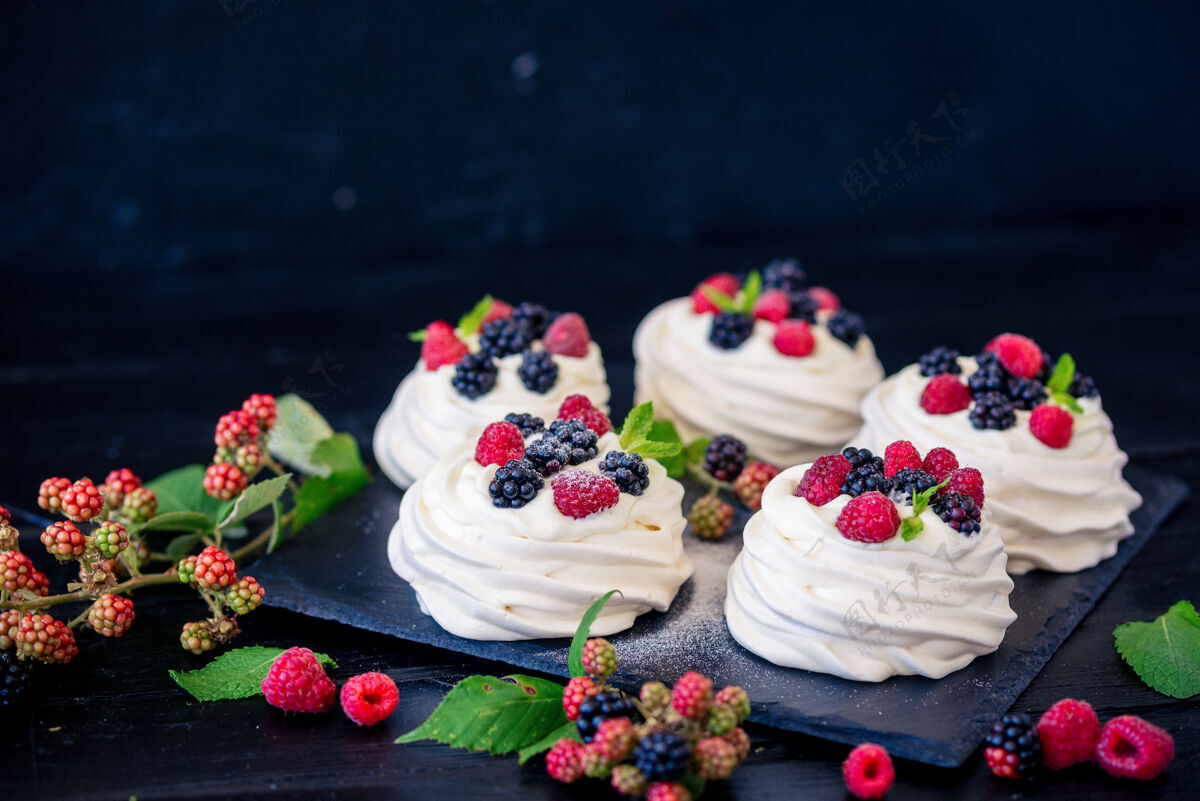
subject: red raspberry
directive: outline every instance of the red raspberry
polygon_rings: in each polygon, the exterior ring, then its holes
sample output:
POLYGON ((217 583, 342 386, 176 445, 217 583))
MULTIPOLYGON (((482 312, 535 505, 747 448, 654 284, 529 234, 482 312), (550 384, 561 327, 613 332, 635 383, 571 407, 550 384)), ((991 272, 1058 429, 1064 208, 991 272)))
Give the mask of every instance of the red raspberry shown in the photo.
POLYGON ((475 451, 475 461, 484 466, 494 464, 503 466, 511 459, 521 460, 524 456, 525 450, 524 440, 518 427, 511 422, 501 421, 489 424, 482 433, 477 443, 475 451))
POLYGON ((399 696, 397 686, 389 676, 380 672, 369 672, 352 677, 344 684, 340 692, 340 704, 347 717, 361 726, 370 726, 380 722, 392 714, 398 704, 399 696))
POLYGON ((1111 719, 1102 729, 1095 751, 1096 760, 1106 772, 1114 776, 1148 781, 1154 779, 1165 770, 1174 757, 1174 743, 1170 733, 1138 717, 1126 715, 1111 719))
POLYGON ((421 347, 421 358, 427 370, 434 371, 445 365, 456 365, 469 351, 468 346, 459 339, 455 330, 450 324, 442 320, 438 320, 429 324, 425 329, 426 335, 421 347))
POLYGON ((240 615, 248 614, 260 606, 265 596, 265 589, 251 576, 244 576, 226 590, 225 602, 235 614, 240 615))
POLYGON ((21 613, 16 610, 8 610, 6 611, 0 611, 0 651, 6 650, 15 644, 15 637, 18 630, 21 613))
POLYGON ((1041 348, 1031 339, 1017 334, 1007 333, 995 337, 983 350, 996 353, 1002 366, 1015 376, 1026 378, 1034 378, 1042 367, 1044 358, 1041 348))
POLYGON ((693 796, 686 786, 680 782, 658 782, 651 785, 646 796, 646 801, 693 801, 693 796))
POLYGON ((94 602, 88 613, 88 621, 94 631, 106 637, 121 637, 129 630, 135 617, 134 604, 132 600, 122 596, 106 593, 94 602))
POLYGON ((244 400, 242 407, 243 411, 251 413, 257 419, 260 429, 266 431, 273 427, 278 417, 278 409, 275 397, 269 394, 255 393, 244 400))
POLYGON ((583 666, 587 674, 602 681, 613 674, 616 670, 618 662, 616 649, 610 642, 603 638, 590 638, 585 643, 581 657, 583 666))
POLYGON ((617 717, 602 721, 594 734, 591 746, 602 758, 611 764, 619 762, 627 757, 632 750, 636 740, 632 721, 624 717, 617 717))
POLYGON ((854 748, 843 764, 843 775, 847 790, 857 798, 866 799, 882 799, 893 785, 895 777, 895 770, 889 755, 883 747, 872 743, 864 743, 854 748))
POLYGON ((545 759, 547 773, 555 780, 564 783, 572 783, 583 776, 583 760, 586 750, 583 744, 571 738, 561 738, 547 753, 545 759))
POLYGON ((714 699, 716 704, 729 706, 736 714, 738 723, 744 721, 750 713, 750 703, 748 695, 744 689, 738 686, 730 685, 722 688, 716 695, 714 699))
POLYGON ((227 553, 215 546, 206 546, 196 557, 193 582, 201 589, 221 589, 236 583, 237 579, 234 560, 229 557, 227 553))
POLYGON ((599 687, 587 676, 578 676, 570 679, 564 689, 563 698, 563 705, 566 718, 570 721, 578 720, 579 706, 585 698, 595 695, 599 691, 599 687))
POLYGON ((142 485, 140 478, 126 467, 109 472, 101 489, 101 490, 111 510, 119 508, 126 495, 142 485))
POLYGON ((549 353, 579 358, 587 356, 591 338, 587 325, 581 315, 572 312, 560 315, 550 324, 542 338, 544 349, 549 353))
POLYGON ((869 543, 883 542, 895 536, 901 521, 895 505, 890 499, 877 491, 870 491, 853 498, 847 503, 836 520, 836 526, 846 539, 869 543))
POLYGON ((100 491, 90 479, 84 478, 77 481, 68 489, 60 494, 61 512, 70 519, 80 523, 99 515, 104 504, 104 498, 100 491))
POLYGON ((692 527, 693 532, 699 537, 709 540, 716 540, 721 538, 726 532, 732 523, 734 511, 731 505, 714 494, 703 496, 696 501, 688 513, 687 518, 692 527))
POLYGON ((815 286, 807 289, 809 296, 818 302, 820 311, 836 311, 840 306, 840 301, 837 295, 825 287, 815 286))
POLYGON ((639 691, 639 699, 644 707, 653 715, 658 715, 665 711, 670 704, 671 698, 671 691, 661 681, 651 681, 643 684, 639 691))
POLYGON ((1066 447, 1071 440, 1073 429, 1073 417, 1069 411, 1051 404, 1041 404, 1033 409, 1029 422, 1030 431, 1040 441, 1052 448, 1060 449, 1066 447))
POLYGON ((510 304, 498 298, 493 298, 489 310, 480 324, 502 319, 510 319, 513 315, 514 309, 510 304))
POLYGON ((646 792, 647 782, 645 777, 633 764, 620 764, 613 768, 611 776, 611 786, 619 793, 623 795, 638 796, 642 795, 646 792))
POLYGON ((969 388, 952 374, 944 373, 933 377, 927 384, 922 392, 920 399, 920 405, 927 412, 931 414, 951 414, 967 408, 971 402, 972 398, 969 388))
POLYGON ((315 713, 326 712, 332 707, 337 696, 337 689, 312 651, 302 647, 292 647, 279 656, 271 666, 261 684, 261 688, 268 703, 285 711, 315 713))
POLYGON ((935 447, 927 454, 921 466, 923 470, 934 477, 939 483, 947 478, 958 469, 959 464, 953 452, 943 447, 935 447))
POLYGON ((68 491, 72 485, 70 479, 59 477, 53 477, 44 480, 39 487, 38 506, 45 510, 56 512, 61 508, 61 495, 68 491))
POLYGON ((774 289, 763 292, 757 299, 753 307, 753 316, 757 319, 762 319, 777 324, 785 320, 790 312, 790 303, 787 293, 781 290, 774 289))
POLYGON ((121 516, 134 523, 145 522, 153 518, 157 510, 157 501, 155 493, 147 487, 140 487, 127 494, 122 503, 120 511, 121 516))
POLYGON ((1043 714, 1037 724, 1037 730, 1042 748, 1042 761, 1050 769, 1059 770, 1079 762, 1091 760, 1101 733, 1100 721, 1089 703, 1072 699, 1063 699, 1055 704, 1043 714))
POLYGON ((72 521, 63 521, 57 523, 53 523, 44 530, 40 538, 47 551, 57 559, 63 561, 81 556, 88 544, 86 537, 72 521))
POLYGON ((983 478, 979 470, 969 467, 957 469, 949 478, 949 483, 937 494, 941 495, 954 492, 962 493, 971 496, 978 506, 982 509, 985 499, 983 478))
POLYGON ((551 482, 554 504, 564 515, 574 519, 581 519, 613 507, 618 503, 620 495, 616 482, 609 477, 581 469, 573 469, 559 472, 551 482))
POLYGON ((672 690, 672 707, 681 715, 686 718, 699 718, 707 713, 713 702, 713 688, 711 680, 696 671, 688 671, 677 681, 672 690))
POLYGON ((739 763, 737 752, 734 746, 722 737, 716 736, 704 738, 695 744, 693 751, 693 768, 696 775, 705 780, 718 780, 728 778, 739 763))
POLYGON ((900 470, 905 468, 920 469, 922 465, 922 460, 919 452, 911 442, 901 440, 892 443, 886 447, 884 455, 884 473, 886 477, 891 478, 900 470))
POLYGON ((232 448, 255 442, 258 438, 260 433, 257 416, 241 408, 227 413, 220 418, 217 425, 214 440, 217 446, 232 448))
POLYGON ((804 473, 794 493, 795 496, 804 498, 815 506, 823 506, 831 500, 841 495, 841 487, 852 467, 848 459, 840 454, 820 456, 804 473))
POLYGON ((757 510, 761 508, 761 500, 763 491, 768 483, 780 472, 778 468, 761 461, 753 460, 747 462, 743 469, 733 483, 734 490, 745 505, 752 510, 757 510))
POLYGON ((740 283, 736 277, 727 273, 718 273, 710 276, 702 281, 692 292, 693 310, 696 314, 715 314, 720 312, 720 308, 704 294, 703 287, 707 286, 732 298, 740 291, 740 283))
POLYGON ((249 484, 248 479, 241 469, 235 465, 223 462, 209 465, 203 482, 204 488, 209 496, 223 500, 230 500, 243 492, 249 484))
POLYGON ((25 658, 34 658, 51 663, 65 663, 70 661, 79 653, 73 633, 67 625, 56 620, 48 614, 39 614, 26 612, 21 618, 13 639, 19 655, 25 658))
POLYGON ((585 412, 578 418, 584 423, 586 427, 598 435, 601 436, 612 431, 613 427, 611 421, 608 416, 598 409, 594 409, 585 412))
POLYGON ((801 320, 785 320, 778 325, 773 338, 773 344, 776 350, 784 355, 794 357, 803 357, 811 354, 815 346, 815 341, 808 322, 801 320))
POLYGON ((600 436, 613 430, 611 422, 603 412, 595 408, 589 398, 580 394, 567 396, 560 407, 558 414, 558 419, 578 419, 588 428, 600 436))
POLYGON ((17 551, 0 552, 0 588, 12 593, 22 589, 39 596, 48 596, 49 582, 45 575, 36 569, 28 556, 17 551))

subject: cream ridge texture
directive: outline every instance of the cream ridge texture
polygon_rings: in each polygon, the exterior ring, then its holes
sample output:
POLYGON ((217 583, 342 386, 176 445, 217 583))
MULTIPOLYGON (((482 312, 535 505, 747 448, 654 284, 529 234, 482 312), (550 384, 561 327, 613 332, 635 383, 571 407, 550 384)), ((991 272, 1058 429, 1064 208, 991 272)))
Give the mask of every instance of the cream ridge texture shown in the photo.
MULTIPOLYGON (((1015 616, 1008 601, 1013 584, 1006 570, 1004 546, 990 524, 985 501, 981 530, 967 537, 953 530, 928 509, 921 515, 923 531, 906 543, 899 534, 881 543, 868 544, 844 538, 834 523, 851 496, 841 495, 820 508, 792 494, 809 464, 787 469, 766 486, 760 510, 746 523, 743 549, 729 570, 725 612, 729 632, 742 646, 775 664, 835 675, 852 680, 878 682, 894 675, 920 675, 938 679, 997 649, 1015 616)), ((912 516, 912 506, 899 506, 901 518, 912 516)))
MULTIPOLYGON (((1120 541, 1134 532, 1128 515, 1141 504, 1141 498, 1121 476, 1128 457, 1117 445, 1110 418, 1104 412, 1099 398, 1077 398, 1084 413, 1075 415, 1072 439, 1064 449, 1052 448, 1037 440, 1029 430, 1030 411, 1016 410, 1017 423, 1006 431, 974 429, 965 410, 947 415, 931 415, 920 407, 920 396, 928 379, 920 374, 918 365, 910 365, 869 392, 862 402, 863 428, 853 439, 854 444, 880 451, 889 443, 898 439, 910 440, 922 453, 939 444, 952 449, 961 463, 977 467, 984 477, 987 508, 1008 552, 1010 573, 1022 574, 1036 568, 1059 572, 1074 572, 1094 566, 1115 553, 1120 541)), ((973 358, 959 358, 964 381, 978 368, 973 358)))
MULTIPOLYGON (((496 360, 498 374, 494 389, 473 400, 460 395, 451 384, 456 366, 446 364, 430 372, 421 360, 402 382, 375 429, 373 444, 376 459, 387 476, 401 488, 406 488, 431 468, 438 457, 470 439, 472 443, 487 424, 503 419, 506 414, 518 409, 550 420, 555 419, 559 407, 569 394, 586 395, 596 407, 607 413, 610 396, 600 347, 592 341, 584 357, 552 356, 559 369, 557 381, 546 395, 526 389, 517 373, 523 357, 515 353, 496 360)), ((467 342, 472 352, 478 350, 477 337, 467 337, 467 342)))
MULTIPOLYGON (((746 442, 750 454, 776 465, 789 466, 829 452, 847 440, 860 426, 859 405, 864 394, 885 376, 870 339, 864 334, 852 348, 830 335, 823 324, 811 326, 816 345, 810 356, 794 357, 781 354, 772 345, 775 325, 758 319, 749 340, 734 350, 721 350, 707 341, 713 315, 693 313, 691 297, 671 300, 652 310, 638 327, 634 337, 636 404, 653 400, 656 416, 674 421, 685 441, 718 434, 730 434, 746 442)), ((820 324, 829 314, 823 312, 817 317, 820 324)))
MULTIPOLYGON (((571 636, 589 605, 610 589, 618 589, 590 629, 594 637, 608 635, 630 627, 637 616, 651 610, 665 611, 694 568, 681 540, 686 523, 681 511, 683 487, 655 460, 647 460, 650 484, 640 497, 621 492, 617 505, 582 519, 571 519, 554 507, 550 476, 533 501, 518 509, 494 508, 487 488, 498 466, 481 466, 473 459, 474 442, 462 445, 441 459, 405 493, 387 548, 392 568, 415 589, 421 609, 449 632, 472 640, 511 640, 571 636)), ((620 449, 619 438, 611 432, 599 438, 597 458, 571 468, 594 471, 606 452, 620 449)))

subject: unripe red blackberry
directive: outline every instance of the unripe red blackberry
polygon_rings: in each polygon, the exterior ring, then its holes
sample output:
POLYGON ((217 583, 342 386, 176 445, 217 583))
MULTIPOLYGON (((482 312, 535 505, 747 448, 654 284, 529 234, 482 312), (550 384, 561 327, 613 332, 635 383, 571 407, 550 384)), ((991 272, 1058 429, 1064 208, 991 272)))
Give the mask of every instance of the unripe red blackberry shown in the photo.
POLYGON ((15 643, 15 639, 21 615, 20 611, 14 610, 9 610, 5 611, 0 611, 0 651, 6 650, 12 647, 15 643))
POLYGON ((61 495, 70 489, 72 485, 70 479, 59 477, 53 477, 44 480, 39 487, 38 506, 46 511, 57 512, 61 509, 61 495))
POLYGON ((250 613, 260 606, 265 595, 265 589, 251 576, 244 576, 226 590, 226 603, 235 614, 242 615, 250 613))
POLYGON ((133 600, 125 597, 111 594, 104 594, 94 602, 88 613, 89 625, 99 634, 106 637, 121 637, 129 630, 135 617, 133 600))
POLYGON ((739 761, 735 747, 722 737, 708 737, 699 741, 693 749, 693 768, 697 776, 705 780, 718 780, 728 778, 736 767, 739 761))
POLYGON ((157 512, 157 499, 155 493, 147 487, 138 487, 126 494, 120 509, 120 515, 127 520, 134 523, 143 523, 149 521, 157 512))
POLYGON ((618 660, 615 647, 604 638, 593 638, 586 641, 582 653, 582 664, 587 674, 601 681, 612 675, 616 671, 618 660))
POLYGON ((249 479, 257 474, 264 464, 264 454, 257 444, 242 445, 235 450, 233 458, 234 463, 249 479))
POLYGON ((653 715, 661 714, 670 706, 671 698, 671 691, 661 681, 651 681, 643 684, 639 692, 639 699, 645 708, 653 715))
POLYGON ((732 708, 736 715, 739 724, 747 718, 751 711, 749 697, 745 690, 738 686, 730 685, 722 688, 713 699, 716 705, 727 705, 732 708))
POLYGON ((744 760, 749 753, 750 745, 750 740, 745 730, 739 727, 724 735, 724 739, 734 746, 739 762, 744 760))
POLYGON ((275 424, 278 414, 276 399, 273 395, 254 393, 243 402, 242 409, 254 415, 258 421, 260 429, 265 432, 275 424))
POLYGON ((248 485, 248 479, 241 469, 235 465, 226 463, 209 464, 203 483, 208 496, 224 500, 230 500, 243 492, 248 485))
POLYGON ((241 445, 250 444, 256 441, 260 434, 260 430, 257 417, 252 413, 239 409, 227 413, 219 419, 214 437, 215 445, 224 447, 235 448, 241 445))
POLYGON ((126 528, 120 523, 111 520, 105 522, 93 533, 88 547, 93 549, 106 559, 115 557, 129 545, 129 537, 126 528))
POLYGON ((645 794, 648 784, 646 778, 635 765, 626 763, 615 766, 612 771, 611 778, 611 785, 619 793, 623 795, 639 796, 645 794))
POLYGON ((706 714, 712 704, 713 696, 711 680, 696 671, 688 671, 677 681, 672 690, 672 705, 676 712, 686 718, 699 718, 706 714))
POLYGON ((104 505, 104 499, 100 491, 90 479, 84 478, 77 481, 68 489, 58 496, 61 504, 60 510, 64 515, 76 522, 83 522, 99 515, 104 505))
POLYGON ((237 582, 237 578, 235 564, 228 554, 215 546, 207 546, 196 557, 194 572, 194 582, 201 589, 211 589, 218 590, 228 587, 237 582))
POLYGON ((79 653, 73 633, 66 624, 56 620, 51 615, 26 612, 21 618, 14 639, 18 654, 25 658, 33 658, 52 663, 67 663, 79 653))
POLYGON ((88 539, 72 521, 68 520, 51 524, 43 532, 40 538, 49 553, 60 561, 66 561, 81 556, 88 544, 88 539))
POLYGON ((17 551, 0 552, 0 588, 12 593, 21 590, 25 590, 35 595, 42 596, 48 595, 49 587, 49 582, 45 575, 36 569, 28 556, 17 551))
POLYGON ((102 493, 111 509, 119 509, 126 495, 142 485, 141 479, 128 468, 121 468, 110 472, 101 488, 102 493))
POLYGON ((732 523, 734 511, 732 506, 715 495, 707 495, 698 499, 693 505, 687 516, 689 522, 695 534, 704 539, 713 540, 720 539, 726 532, 732 523))

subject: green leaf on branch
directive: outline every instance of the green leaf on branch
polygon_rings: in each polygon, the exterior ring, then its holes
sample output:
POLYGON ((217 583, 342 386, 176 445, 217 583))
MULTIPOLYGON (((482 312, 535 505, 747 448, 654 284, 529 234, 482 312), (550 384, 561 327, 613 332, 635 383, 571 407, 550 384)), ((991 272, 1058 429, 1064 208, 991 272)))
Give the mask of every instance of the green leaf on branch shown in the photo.
MULTIPOLYGON (((260 646, 250 646, 232 650, 218 657, 203 668, 185 672, 170 670, 169 674, 176 683, 199 701, 227 700, 250 697, 261 693, 261 683, 275 660, 283 653, 285 649, 260 646)), ((316 658, 326 666, 337 668, 336 664, 328 655, 317 653, 316 658)))
POLYGON ((173 511, 157 514, 147 522, 132 524, 128 527, 129 533, 134 533, 153 530, 179 532, 207 532, 213 529, 213 520, 206 514, 194 511, 173 511))
POLYGON ((583 742, 576 723, 571 721, 565 721, 560 727, 549 732, 546 736, 534 743, 520 748, 518 754, 519 764, 524 764, 529 758, 549 749, 555 745, 561 738, 568 738, 579 742, 583 742))
POLYGON ((591 626, 608 600, 619 591, 614 588, 591 604, 582 617, 572 640, 569 652, 569 664, 571 677, 586 675, 582 662, 582 654, 591 626))
POLYGON ((1200 618, 1191 602, 1179 601, 1153 622, 1131 622, 1120 625, 1114 631, 1115 646, 1121 656, 1148 686, 1161 694, 1180 699, 1190 698, 1200 693, 1200 618))
POLYGON ((198 512, 208 517, 211 522, 215 522, 215 515, 222 502, 208 495, 203 486, 206 466, 195 464, 179 468, 162 475, 144 485, 154 492, 157 500, 157 517, 174 512, 198 512))
POLYGON ((194 551, 203 538, 201 534, 193 533, 178 536, 172 539, 168 544, 165 550, 166 556, 173 562, 177 562, 194 551))
POLYGON ((456 327, 462 336, 470 336, 479 330, 484 319, 491 310, 494 302, 493 296, 486 294, 472 309, 461 317, 456 327))
POLYGON ((334 435, 333 429, 312 405, 294 393, 281 396, 277 401, 278 417, 267 438, 268 451, 277 459, 295 468, 306 475, 329 475, 329 468, 312 459, 312 452, 318 443, 334 435))
POLYGON ((240 522, 256 512, 274 503, 283 493, 287 488, 291 474, 284 474, 248 486, 237 498, 227 517, 219 524, 219 528, 224 528, 240 522))
POLYGON ((553 733, 563 728, 566 721, 562 705, 563 686, 532 676, 516 675, 500 678, 476 675, 462 679, 445 697, 426 721, 417 728, 400 737, 396 743, 406 743, 427 739, 474 751, 486 751, 494 755, 517 751, 537 745, 553 733))
POLYGON ((296 495, 292 531, 297 532, 306 525, 355 494, 369 481, 355 440, 350 434, 340 433, 319 442, 312 448, 311 457, 313 462, 329 470, 326 476, 312 476, 305 480, 296 495))
POLYGON ((655 420, 652 426, 648 438, 651 442, 674 443, 678 448, 674 454, 655 457, 666 469, 669 476, 677 479, 686 473, 686 462, 682 447, 682 441, 673 423, 668 420, 655 420))

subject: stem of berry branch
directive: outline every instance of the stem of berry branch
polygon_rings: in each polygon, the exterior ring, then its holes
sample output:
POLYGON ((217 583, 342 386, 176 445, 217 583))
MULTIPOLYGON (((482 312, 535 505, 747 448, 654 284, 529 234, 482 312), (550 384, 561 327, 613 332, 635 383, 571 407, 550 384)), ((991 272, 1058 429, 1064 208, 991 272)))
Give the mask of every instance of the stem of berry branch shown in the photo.
MULTIPOLYGON (((264 465, 278 476, 291 473, 277 462, 268 454, 264 454, 264 465)), ((288 486, 294 496, 299 492, 300 486, 293 478, 288 478, 288 486)))

